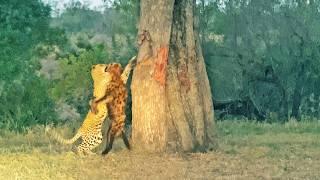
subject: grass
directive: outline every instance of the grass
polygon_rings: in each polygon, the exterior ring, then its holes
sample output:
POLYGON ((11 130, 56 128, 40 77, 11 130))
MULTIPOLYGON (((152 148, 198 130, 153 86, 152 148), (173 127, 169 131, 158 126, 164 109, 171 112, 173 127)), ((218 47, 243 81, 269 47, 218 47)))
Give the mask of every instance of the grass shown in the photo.
MULTIPOLYGON (((79 157, 70 152, 70 146, 61 146, 51 141, 45 136, 43 127, 34 127, 25 134, 17 134, 0 130, 0 179, 103 179, 226 179, 318 179, 320 175, 320 122, 315 121, 298 123, 292 122, 284 124, 267 124, 242 121, 225 121, 216 123, 219 148, 213 152, 205 153, 177 154, 144 154, 126 151, 120 140, 116 142, 114 150, 106 157, 99 156, 79 157)), ((63 134, 70 137, 73 132, 70 127, 60 127, 58 130, 63 134)))

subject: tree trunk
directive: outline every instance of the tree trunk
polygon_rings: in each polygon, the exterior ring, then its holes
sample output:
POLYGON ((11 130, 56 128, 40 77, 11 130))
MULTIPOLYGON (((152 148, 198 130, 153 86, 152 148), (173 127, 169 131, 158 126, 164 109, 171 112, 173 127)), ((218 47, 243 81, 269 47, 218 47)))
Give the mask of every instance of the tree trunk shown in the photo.
POLYGON ((132 140, 133 148, 152 152, 173 151, 183 151, 187 152, 202 151, 206 149, 212 140, 213 127, 214 123, 212 98, 209 83, 201 50, 198 34, 195 29, 196 23, 193 15, 195 2, 192 0, 163 0, 159 1, 147 0, 141 0, 141 9, 138 41, 139 45, 138 62, 133 74, 131 89, 132 89, 132 114, 133 118, 132 127, 132 140))
POLYGON ((302 100, 302 92, 303 86, 305 79, 305 66, 303 63, 300 67, 300 69, 297 75, 296 84, 294 90, 293 97, 292 108, 291 117, 296 119, 300 121, 299 110, 302 100))

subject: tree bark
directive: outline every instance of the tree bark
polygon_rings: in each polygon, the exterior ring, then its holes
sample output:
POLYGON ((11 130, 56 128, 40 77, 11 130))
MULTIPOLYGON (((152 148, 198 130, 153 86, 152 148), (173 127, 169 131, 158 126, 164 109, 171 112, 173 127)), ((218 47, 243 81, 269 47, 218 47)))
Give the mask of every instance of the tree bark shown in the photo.
POLYGON ((137 60, 138 62, 133 74, 131 89, 132 89, 132 141, 134 149, 140 149, 153 152, 174 151, 182 151, 186 152, 203 151, 207 148, 212 140, 213 127, 214 123, 212 98, 204 61, 201 50, 198 33, 196 29, 197 24, 193 15, 195 2, 192 0, 163 0, 159 1, 147 0, 141 0, 141 9, 138 42, 140 46, 137 60))

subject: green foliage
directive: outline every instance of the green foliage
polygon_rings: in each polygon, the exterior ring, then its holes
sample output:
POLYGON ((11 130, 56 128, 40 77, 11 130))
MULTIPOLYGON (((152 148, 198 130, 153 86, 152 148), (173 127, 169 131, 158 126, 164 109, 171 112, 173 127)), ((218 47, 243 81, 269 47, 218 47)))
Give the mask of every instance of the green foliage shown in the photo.
POLYGON ((7 81, 11 81, 29 70, 28 61, 27 61, 30 56, 30 49, 42 39, 45 35, 48 27, 50 8, 41 3, 37 0, 25 1, 22 2, 15 0, 11 1, 7 1, 1 2, 0 7, 0 58, 0 75, 1 79, 7 81))
POLYGON ((108 56, 103 46, 97 46, 90 50, 86 50, 81 52, 79 56, 75 56, 71 54, 69 57, 60 59, 59 61, 61 78, 55 81, 52 85, 50 92, 52 98, 56 101, 63 101, 76 107, 81 114, 86 113, 88 108, 88 103, 92 94, 92 81, 90 71, 92 65, 102 63, 110 63, 108 56))
POLYGON ((106 47, 109 53, 111 59, 120 60, 122 64, 128 62, 126 61, 136 54, 135 43, 135 39, 137 32, 136 26, 139 15, 139 1, 133 0, 128 1, 112 1, 112 6, 106 7, 105 11, 103 12, 94 11, 77 1, 69 3, 64 11, 58 16, 52 19, 52 26, 65 29, 68 34, 72 37, 76 34, 87 34, 87 38, 91 41, 92 44, 98 44, 103 43, 106 47))
MULTIPOLYGON (((11 1, 0 1, 0 127, 12 130, 22 130, 29 126, 51 122, 56 122, 55 105, 62 102, 75 107, 83 116, 87 111, 89 98, 91 97, 92 85, 90 70, 92 64, 100 63, 119 62, 123 65, 136 53, 136 39, 140 5, 140 0, 106 0, 106 6, 104 11, 94 11, 78 1, 71 1, 62 12, 51 18, 51 7, 38 0, 30 0, 26 1, 10 0, 11 1), (37 75, 42 69, 40 59, 51 59, 59 63, 58 72, 54 72, 58 78, 46 79, 37 75)), ((199 17, 199 30, 208 73, 215 101, 230 103, 228 107, 233 107, 232 102, 237 102, 239 107, 245 107, 240 111, 251 110, 245 114, 249 115, 257 112, 264 116, 268 122, 275 122, 281 119, 289 119, 290 113, 293 117, 302 119, 309 118, 320 118, 320 94, 318 90, 320 86, 320 24, 316 17, 320 15, 319 11, 320 3, 314 0, 304 1, 292 1, 274 0, 270 1, 238 0, 228 1, 206 0, 198 0, 196 10, 199 17), (268 68, 272 70, 271 74, 266 73, 268 68), (298 116, 294 115, 293 111, 298 111, 298 116)))
POLYGON ((320 15, 318 10, 320 5, 318 1, 283 1, 279 0, 269 1, 247 1, 237 0, 235 1, 224 1, 222 6, 220 1, 212 1, 200 3, 200 26, 205 58, 208 68, 209 75, 215 99, 226 101, 249 98, 253 103, 256 109, 262 113, 266 117, 271 113, 275 113, 279 114, 280 119, 288 119, 288 115, 299 119, 301 114, 309 113, 306 111, 301 111, 302 104, 313 93, 318 98, 317 88, 320 87, 319 80, 319 62, 320 54, 319 43, 320 23, 314 19, 320 15), (234 69, 234 75, 237 71, 237 76, 233 76, 233 82, 225 79, 230 77, 230 71, 234 69), (223 88, 231 86, 238 91, 229 94, 230 88, 223 88), (222 66, 217 64, 228 64, 229 68, 218 68, 222 66), (220 97, 222 93, 224 97, 220 97))
POLYGON ((54 104, 48 96, 47 87, 47 82, 37 76, 35 72, 38 67, 38 56, 32 52, 39 43, 46 44, 55 44, 59 45, 65 43, 65 38, 61 29, 54 29, 49 26, 50 20, 50 7, 45 5, 41 1, 35 0, 25 1, 11 0, 9 1, 1 1, 0 6, 0 87, 0 107, 0 128, 4 128, 21 131, 26 127, 38 124, 44 124, 55 119, 54 104))
POLYGON ((140 1, 138 0, 125 0, 127 1, 119 0, 114 0, 116 1, 112 1, 112 5, 113 6, 108 9, 105 10, 108 11, 115 11, 114 16, 110 18, 116 18, 112 20, 113 28, 112 26, 113 33, 117 33, 125 35, 126 34, 130 36, 135 36, 137 32, 136 25, 138 21, 140 10, 140 1))
POLYGON ((1 104, 0 105, 0 115, 1 119, 0 124, 0 128, 6 128, 4 129, 23 131, 26 127, 35 125, 40 124, 46 124, 49 122, 56 122, 56 117, 54 111, 54 103, 48 96, 47 88, 47 84, 45 81, 34 75, 30 75, 29 77, 22 80, 16 80, 4 87, 0 97, 1 104))
MULTIPOLYGON (((90 74, 86 71, 90 70, 90 66, 95 63, 94 56, 98 53, 96 50, 92 51, 92 47, 103 44, 106 48, 101 51, 108 51, 107 58, 110 61, 103 61, 103 63, 116 62, 126 65, 129 59, 136 54, 135 39, 137 32, 136 24, 138 20, 139 8, 139 1, 113 1, 111 6, 107 7, 103 13, 92 10, 78 2, 69 4, 64 12, 57 17, 53 18, 52 23, 54 27, 64 28, 68 34, 70 46, 66 48, 66 52, 70 54, 65 58, 60 61, 60 70, 63 78, 55 81, 52 86, 51 95, 56 101, 63 101, 74 107, 83 115, 87 112, 88 102, 91 95, 91 79, 90 74), (72 72, 72 74, 63 73, 68 71, 72 72), (81 57, 88 56, 84 58, 82 63, 81 57), (66 62, 73 63, 70 65, 66 62), (73 53, 73 57, 69 55, 73 53), (82 82, 80 86, 78 82, 82 82), (86 61, 88 64, 84 64, 86 61)), ((130 119, 130 107, 127 108, 127 118, 130 119)), ((129 96, 128 104, 130 104, 130 98, 129 96)))
POLYGON ((104 27, 105 25, 103 21, 103 17, 101 13, 97 11, 92 10, 87 7, 79 2, 70 2, 72 3, 68 4, 66 8, 60 16, 54 18, 51 22, 52 26, 61 28, 65 29, 68 33, 77 32, 85 32, 95 34, 93 33, 101 32, 105 31, 104 27))
POLYGON ((106 9, 104 14, 107 21, 109 18, 109 22, 111 22, 110 33, 112 40, 111 44, 112 50, 111 57, 114 59, 126 59, 120 63, 127 63, 128 58, 129 59, 137 53, 136 48, 136 36, 138 32, 137 26, 140 10, 140 0, 131 0, 125 1, 121 0, 113 1, 113 6, 106 9), (123 48, 125 48, 125 52, 123 48))

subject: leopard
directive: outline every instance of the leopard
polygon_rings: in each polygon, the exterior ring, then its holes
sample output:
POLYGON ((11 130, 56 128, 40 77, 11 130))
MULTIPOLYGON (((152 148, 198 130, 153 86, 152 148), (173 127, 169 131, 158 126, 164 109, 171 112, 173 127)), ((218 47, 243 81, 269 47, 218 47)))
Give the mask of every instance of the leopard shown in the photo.
POLYGON ((97 112, 96 105, 102 101, 107 97, 112 97, 111 101, 106 103, 108 109, 110 122, 106 135, 107 142, 105 147, 102 152, 102 156, 108 154, 112 148, 113 144, 115 138, 121 136, 126 148, 130 150, 131 146, 127 137, 124 130, 126 115, 125 110, 126 112, 126 104, 128 96, 128 91, 126 87, 126 84, 130 74, 130 72, 136 64, 136 57, 132 57, 127 66, 123 69, 120 63, 112 63, 107 66, 106 71, 112 74, 112 79, 108 86, 105 90, 105 96, 101 98, 96 98, 92 100, 92 104, 91 106, 92 112, 97 112))
MULTIPOLYGON (((82 141, 80 145, 72 150, 77 154, 83 155, 94 154, 92 150, 102 143, 103 137, 102 133, 102 129, 103 123, 108 115, 108 109, 107 104, 113 101, 113 99, 111 96, 107 96, 97 103, 97 107, 98 111, 96 113, 89 110, 81 126, 78 130, 76 134, 70 139, 65 139, 57 133, 53 131, 50 131, 50 127, 46 127, 46 132, 51 135, 54 139, 63 144, 72 144, 76 141, 81 137, 82 141)), ((107 88, 112 79, 112 74, 106 71, 108 64, 98 64, 92 66, 91 70, 91 74, 94 84, 94 88, 93 95, 99 98, 104 97, 104 93, 100 90, 107 88)))

